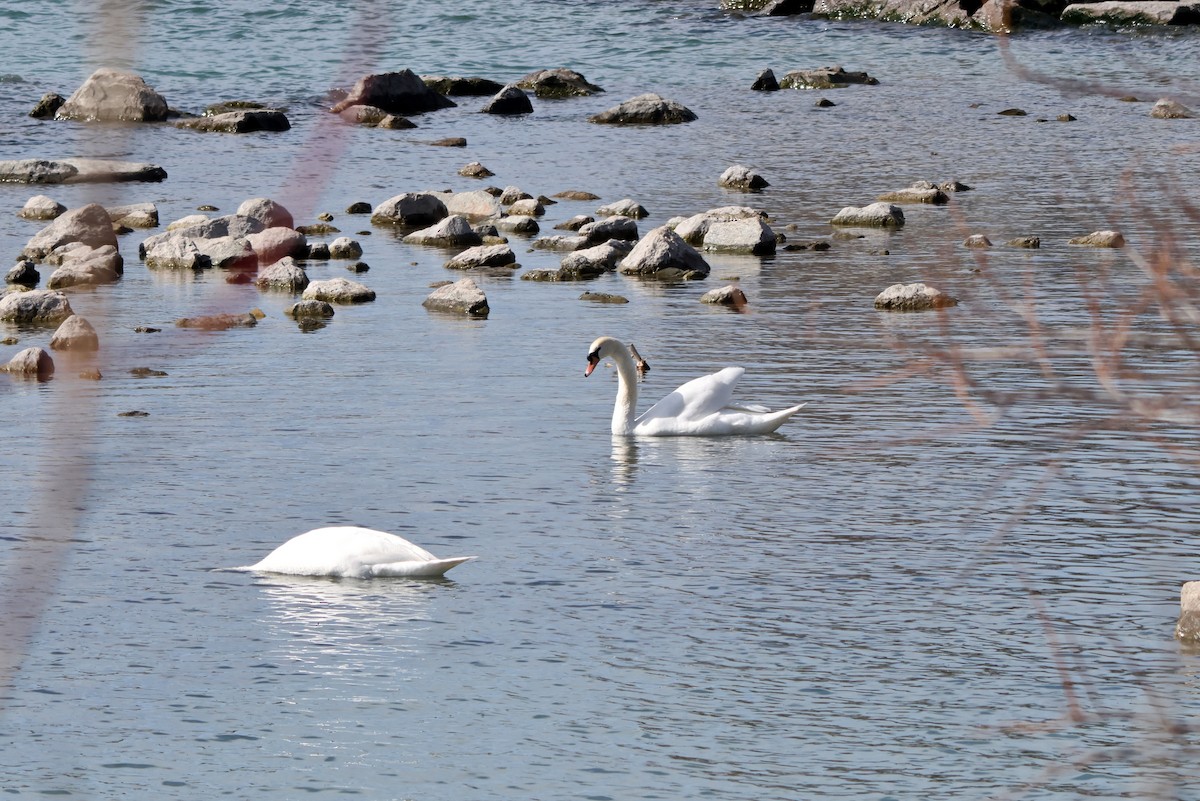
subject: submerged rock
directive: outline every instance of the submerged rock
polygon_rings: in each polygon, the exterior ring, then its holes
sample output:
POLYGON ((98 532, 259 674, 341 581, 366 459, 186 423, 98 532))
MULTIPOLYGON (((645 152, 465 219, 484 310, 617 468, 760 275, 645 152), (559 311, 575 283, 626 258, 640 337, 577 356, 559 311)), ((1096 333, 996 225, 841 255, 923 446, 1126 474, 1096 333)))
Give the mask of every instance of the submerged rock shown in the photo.
POLYGON ((601 87, 591 84, 581 73, 565 68, 539 70, 528 74, 519 79, 514 85, 532 91, 540 99, 555 99, 580 96, 588 96, 605 91, 601 87))
POLYGON ((194 329, 209 331, 221 331, 237 327, 253 327, 257 325, 258 317, 252 313, 243 314, 219 314, 188 318, 181 318, 176 321, 176 327, 194 329))
POLYGON ((1091 247, 1102 248, 1120 248, 1125 246, 1125 239, 1120 232, 1108 230, 1094 232, 1085 236, 1074 238, 1069 240, 1069 244, 1091 247))
POLYGON ((916 311, 945 308, 957 305, 957 300, 923 283, 913 283, 911 284, 894 284, 877 295, 874 301, 875 308, 890 311, 916 311))
POLYGON ((1197 116, 1191 109, 1176 101, 1166 98, 1162 98, 1156 102, 1150 112, 1151 117, 1159 119, 1191 119, 1197 116))
POLYGON ((677 102, 666 99, 655 93, 647 93, 633 98, 589 118, 590 122, 601 124, 634 125, 657 125, 676 124, 694 121, 697 117, 694 112, 677 102))
POLYGON ((732 285, 708 291, 701 296, 700 302, 709 304, 733 306, 739 308, 745 306, 748 302, 744 293, 739 287, 732 285))
POLYGON ((504 87, 500 83, 489 79, 478 77, 444 76, 422 75, 421 79, 426 86, 442 95, 455 96, 481 96, 492 95, 500 91, 504 87))
POLYGON ((415 244, 442 247, 453 247, 477 245, 482 242, 480 235, 473 229, 470 223, 465 217, 458 215, 452 215, 447 217, 430 227, 406 235, 402 240, 407 244, 415 244))
POLYGON ((528 114, 533 112, 533 106, 527 94, 515 84, 509 84, 501 89, 481 110, 484 113, 499 115, 511 115, 528 114))
POLYGON ((276 110, 242 110, 228 112, 211 116, 194 117, 174 123, 179 128, 204 132, 247 133, 264 131, 269 132, 280 132, 290 130, 290 122, 283 112, 276 110))
POLYGON ((853 84, 866 85, 878 85, 878 80, 870 76, 865 72, 848 72, 841 65, 810 70, 797 70, 788 72, 779 82, 779 86, 784 89, 817 89, 824 90, 848 87, 853 84))
POLYGON ((831 221, 832 226, 899 227, 904 226, 905 220, 904 213, 898 206, 883 202, 876 202, 864 207, 843 207, 831 221))
POLYGON ((427 112, 457 106, 454 102, 430 88, 412 70, 406 69, 402 71, 368 75, 359 79, 344 100, 333 106, 332 111, 337 113, 350 106, 360 104, 377 106, 391 114, 405 115, 427 112))

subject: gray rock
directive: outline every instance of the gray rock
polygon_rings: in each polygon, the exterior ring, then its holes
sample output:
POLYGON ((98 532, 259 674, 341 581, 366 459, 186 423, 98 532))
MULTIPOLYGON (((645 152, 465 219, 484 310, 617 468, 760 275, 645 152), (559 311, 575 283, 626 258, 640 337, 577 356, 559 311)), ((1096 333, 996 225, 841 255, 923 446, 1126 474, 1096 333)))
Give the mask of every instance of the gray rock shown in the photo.
POLYGON ((595 221, 594 217, 587 215, 576 215, 554 226, 555 229, 563 230, 576 231, 584 225, 595 221))
POLYGON ((67 210, 67 207, 45 195, 35 195, 27 200, 22 209, 16 213, 24 219, 46 221, 55 219, 67 210))
POLYGON ((107 207, 106 210, 113 224, 139 229, 152 228, 159 226, 159 213, 154 203, 139 203, 119 206, 107 207))
POLYGON ((367 75, 358 80, 345 99, 334 106, 331 111, 338 113, 350 106, 358 104, 374 105, 392 114, 407 115, 454 107, 455 103, 427 86, 418 76, 408 69, 397 72, 367 75))
POLYGON ((807 70, 799 70, 788 72, 779 82, 781 88, 790 89, 817 89, 824 90, 840 88, 844 88, 852 84, 869 85, 878 85, 878 80, 870 76, 865 72, 849 72, 840 66, 836 66, 807 70))
POLYGON ((65 294, 54 290, 31 290, 24 292, 13 292, 0 296, 0 321, 41 325, 59 323, 74 313, 65 294))
POLYGON ((208 116, 190 118, 174 123, 179 128, 203 132, 241 133, 264 132, 280 132, 290 130, 290 121, 282 111, 274 110, 239 110, 208 116))
POLYGON ((499 115, 511 115, 528 114, 533 112, 532 104, 527 94, 520 88, 514 84, 509 84, 501 89, 481 110, 484 113, 499 115))
POLYGON ((985 248, 992 247, 992 243, 986 235, 980 234, 974 234, 967 237, 964 241, 963 246, 969 248, 985 248))
POLYGON ((733 165, 726 169, 718 180, 718 185, 724 188, 745 192, 752 192, 760 190, 771 185, 759 173, 748 167, 741 165, 733 165))
POLYGON ((48 380, 53 374, 55 369, 53 360, 49 353, 40 347, 30 347, 19 352, 5 365, 1 369, 11 375, 23 378, 31 378, 39 380, 48 380))
POLYGON ((459 170, 459 174, 465 177, 480 178, 493 177, 494 173, 479 162, 475 161, 467 164, 459 170))
POLYGON ((167 178, 167 173, 162 167, 153 164, 100 159, 71 158, 60 160, 62 164, 75 171, 62 182, 67 184, 88 183, 147 182, 161 182, 167 178))
POLYGON ((108 245, 96 248, 75 243, 53 251, 47 258, 48 263, 57 263, 61 265, 51 275, 47 283, 48 289, 59 289, 79 285, 98 285, 118 282, 123 273, 123 259, 115 247, 108 245))
POLYGON ((1011 247, 1031 249, 1040 249, 1040 237, 1033 235, 1027 235, 1025 236, 1017 237, 1009 240, 1006 244, 1011 247))
POLYGON ((200 253, 207 257, 211 266, 215 268, 247 271, 256 269, 258 264, 257 255, 247 239, 241 236, 226 236, 213 238, 198 238, 192 239, 200 253))
POLYGON ((599 244, 612 239, 632 241, 637 240, 639 235, 636 222, 632 218, 614 215, 607 218, 583 225, 578 231, 579 236, 583 237, 587 245, 599 244))
POLYGON ((424 300, 422 305, 429 310, 457 314, 464 314, 474 317, 487 317, 490 312, 486 295, 471 278, 464 278, 456 282, 439 287, 424 300))
POLYGON ((361 244, 355 240, 343 236, 335 239, 329 243, 329 250, 330 258, 335 259, 359 259, 363 254, 363 250, 361 244))
POLYGON ((522 190, 516 186, 507 186, 501 192, 498 197, 498 201, 501 206, 509 206, 522 200, 532 199, 532 195, 522 190))
POLYGON ((260 232, 248 234, 245 238, 255 254, 259 264, 271 264, 285 257, 299 258, 309 255, 307 236, 289 227, 276 226, 267 228, 260 232))
POLYGON ((604 217, 620 216, 635 219, 643 219, 650 215, 646 208, 630 198, 626 198, 615 202, 602 206, 595 211, 596 215, 604 217))
POLYGON ((23 259, 7 272, 5 279, 6 283, 22 286, 31 287, 36 286, 40 279, 40 275, 32 261, 23 259))
POLYGON ((750 219, 766 220, 765 212, 750 207, 740 206, 726 206, 708 210, 684 219, 673 226, 676 233, 693 246, 702 246, 709 229, 714 223, 750 219))
POLYGON ((640 124, 653 124, 657 125, 685 123, 696 120, 697 116, 693 112, 677 102, 666 99, 657 94, 647 93, 630 99, 616 106, 589 118, 590 122, 601 124, 633 125, 640 124))
POLYGON ((108 245, 117 246, 117 240, 112 226, 112 222, 103 206, 94 203, 65 212, 31 238, 20 254, 22 258, 40 261, 53 250, 65 244, 79 242, 94 247, 108 245))
POLYGON ((526 215, 510 215, 496 219, 494 224, 495 228, 510 233, 527 236, 536 235, 540 230, 540 225, 534 217, 526 215))
POLYGON ((99 68, 65 101, 56 114, 56 119, 90 122, 98 121, 111 122, 149 122, 166 120, 169 108, 165 99, 144 82, 142 78, 133 73, 107 68, 99 68))
POLYGON ((515 269, 519 267, 514 252, 507 244, 498 245, 481 245, 469 248, 446 262, 444 266, 449 269, 463 270, 467 269, 496 268, 515 269))
POLYGON ((907 204, 913 204, 922 203, 939 205, 949 203, 949 196, 937 186, 923 185, 910 187, 889 191, 878 196, 877 200, 881 202, 907 204))
POLYGON ((516 82, 516 86, 532 91, 540 99, 558 99, 570 97, 587 96, 603 92, 602 88, 587 81, 583 75, 573 70, 561 68, 534 71, 524 76, 516 82))
POLYGON ((465 192, 454 193, 444 197, 443 201, 449 214, 460 215, 476 220, 498 217, 502 212, 501 205, 497 198, 486 190, 482 189, 465 192))
POLYGON ((376 293, 362 284, 342 277, 311 282, 303 293, 302 298, 306 300, 321 300, 331 303, 359 303, 373 301, 376 297, 376 293))
POLYGON ((598 195, 590 192, 579 190, 566 190, 556 193, 553 197, 561 200, 584 201, 593 201, 601 199, 598 195))
POLYGON ((371 223, 405 226, 429 226, 448 216, 449 212, 444 202, 434 194, 427 192, 423 193, 407 193, 390 198, 372 209, 371 223))
POLYGON ((1189 108, 1176 101, 1166 98, 1162 98, 1156 102, 1150 113, 1151 117, 1159 119, 1191 119, 1197 117, 1196 113, 1189 108))
POLYGON ((773 231, 759 216, 739 219, 711 222, 703 240, 704 250, 744 253, 756 255, 767 255, 775 252, 777 240, 773 231))
POLYGON ((329 260, 331 256, 328 243, 320 242, 313 242, 308 244, 307 251, 303 257, 310 260, 329 260))
POLYGON ((99 349, 99 341, 97 333, 92 325, 84 318, 78 315, 72 315, 62 322, 51 337, 50 344, 51 349, 63 351, 94 352, 99 349))
POLYGON ((464 216, 452 215, 431 226, 407 235, 403 239, 404 243, 443 247, 464 247, 481 244, 482 240, 480 236, 472 227, 470 223, 464 216))
POLYGON ((281 204, 271 199, 261 197, 248 199, 242 202, 234 213, 239 216, 253 218, 260 221, 264 229, 276 227, 294 228, 294 219, 292 213, 281 204))
POLYGON ((913 283, 911 284, 894 284, 878 294, 873 302, 876 309, 891 311, 917 311, 950 307, 957 305, 957 300, 923 283, 913 283))
POLYGON ((748 302, 744 293, 739 287, 732 285, 708 291, 701 296, 700 302, 709 304, 733 306, 739 308, 745 306, 748 302))
POLYGON ((193 221, 181 225, 192 217, 169 225, 166 232, 149 237, 140 245, 140 251, 148 250, 160 242, 176 237, 183 237, 201 240, 227 237, 244 238, 251 234, 262 232, 265 227, 261 221, 255 218, 239 215, 228 215, 212 219, 205 219, 198 217, 193 221))
POLYGON ((883 202, 876 202, 864 207, 843 207, 831 221, 831 225, 842 226, 883 227, 897 228, 904 225, 905 219, 903 211, 896 205, 883 202))
POLYGON ((650 231, 619 264, 621 274, 670 280, 701 278, 708 276, 710 267, 700 254, 677 234, 665 225, 650 231))
POLYGON ((200 250, 197 239, 183 236, 174 236, 159 239, 148 245, 144 242, 140 248, 141 259, 149 269, 181 270, 199 270, 212 268, 211 258, 200 250))
POLYGON ((239 327, 256 327, 259 318, 254 313, 236 314, 220 314, 178 319, 175 323, 177 327, 210 331, 221 331, 239 327))
POLYGON ((285 314, 294 318, 326 318, 334 316, 335 312, 334 307, 326 301, 311 299, 298 301, 285 309, 285 314))
POLYGON ((562 258, 558 272, 560 280, 591 280, 605 273, 614 271, 619 261, 630 253, 632 249, 627 243, 617 240, 611 240, 602 244, 572 252, 562 258))
POLYGON ((1120 232, 1109 230, 1103 230, 1069 240, 1068 244, 1100 248, 1120 248, 1125 246, 1126 240, 1120 232))
POLYGON ((78 168, 63 161, 57 161, 33 159, 10 161, 0 161, 0 182, 11 183, 44 184, 57 184, 64 183, 78 174, 78 168))
POLYGON ((618 304, 629 303, 628 299, 622 296, 608 293, 594 292, 586 291, 579 296, 579 300, 583 300, 592 302, 618 304))
POLYGON ((1176 637, 1183 641, 1193 643, 1200 643, 1200 581, 1189 581, 1182 585, 1180 597, 1180 615, 1175 632, 1176 637))
POLYGON ((275 290, 291 292, 301 292, 311 283, 304 269, 291 256, 287 256, 259 270, 255 285, 261 290, 275 290))
POLYGON ((1170 2, 1150 0, 1117 1, 1072 4, 1063 9, 1060 18, 1064 23, 1081 25, 1095 23, 1124 26, 1187 25, 1200 24, 1200 2, 1170 2))
POLYGON ((517 201, 508 206, 507 213, 511 216, 519 216, 537 217, 545 215, 545 208, 539 201, 533 198, 526 198, 517 201))
POLYGON ((585 236, 565 236, 558 235, 538 238, 531 243, 531 247, 536 250, 567 251, 574 251, 587 247, 591 244, 585 236))

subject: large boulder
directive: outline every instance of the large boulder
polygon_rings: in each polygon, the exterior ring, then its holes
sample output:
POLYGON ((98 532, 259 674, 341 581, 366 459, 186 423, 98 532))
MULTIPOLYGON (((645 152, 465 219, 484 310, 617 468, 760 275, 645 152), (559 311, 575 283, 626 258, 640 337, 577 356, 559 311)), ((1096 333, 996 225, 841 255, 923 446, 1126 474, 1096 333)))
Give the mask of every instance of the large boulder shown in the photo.
POLYGON ((449 269, 457 269, 461 270, 470 269, 493 268, 515 269, 519 267, 514 252, 506 243, 495 245, 481 245, 465 250, 446 262, 444 266, 449 269))
POLYGON ((281 227, 294 228, 294 222, 293 215, 281 204, 271 199, 259 197, 247 199, 240 204, 235 213, 235 215, 254 218, 261 222, 265 228, 281 227))
POLYGON ((404 115, 431 111, 457 106, 454 102, 430 88, 412 70, 406 69, 399 72, 367 75, 359 79, 344 100, 333 106, 332 111, 338 113, 351 105, 362 104, 377 106, 391 114, 404 115))
POLYGON ((1079 24, 1100 23, 1123 26, 1172 25, 1191 25, 1200 24, 1200 2, 1168 2, 1164 0, 1113 0, 1102 2, 1069 4, 1062 12, 1060 18, 1064 23, 1079 24))
POLYGON ((905 222, 904 213, 898 206, 884 202, 876 202, 864 207, 843 207, 829 223, 836 226, 880 227, 897 228, 903 226, 905 222))
POLYGON ((698 116, 680 103, 666 99, 655 93, 647 93, 630 99, 616 106, 589 118, 590 122, 601 124, 633 125, 642 124, 653 124, 658 125, 683 123, 696 120, 698 116))
POLYGON ((309 279, 304 269, 291 256, 287 256, 259 270, 255 285, 260 289, 293 292, 301 292, 309 286, 309 279))
POLYGON ((92 325, 84 318, 78 315, 72 315, 62 322, 51 337, 50 344, 51 349, 65 351, 94 352, 99 349, 99 341, 97 333, 92 325))
POLYGON ((445 204, 437 195, 427 192, 420 193, 407 193, 390 198, 372 209, 371 223, 404 226, 428 226, 448 216, 449 212, 445 204))
POLYGON ((304 291, 302 296, 303 300, 321 300, 331 303, 359 303, 373 301, 376 297, 376 293, 363 284, 341 277, 311 282, 304 291))
POLYGON ((112 221, 104 207, 98 204, 94 203, 65 212, 31 238, 21 253, 21 257, 41 262, 52 250, 65 244, 79 242, 92 247, 107 245, 117 246, 117 238, 113 230, 112 221))
POLYGON ((466 218, 458 215, 451 215, 441 220, 432 226, 406 235, 402 240, 407 244, 414 244, 444 247, 464 247, 481 244, 482 240, 466 218))
POLYGON ((768 255, 775 252, 777 240, 774 233, 761 217, 752 217, 733 220, 711 222, 703 240, 704 250, 743 253, 757 255, 768 255))
POLYGON ((165 120, 169 114, 166 100, 137 75, 129 72, 107 68, 100 68, 93 73, 66 101, 57 111, 56 118, 62 120, 118 122, 149 122, 165 120))
POLYGON ((11 292, 0 297, 0 321, 41 325, 59 323, 74 313, 65 294, 55 290, 32 290, 23 292, 11 292))
POLYGON ((579 96, 587 96, 605 91, 600 87, 588 82, 584 76, 576 71, 564 68, 539 70, 525 75, 516 82, 516 86, 531 91, 541 99, 554 99, 579 96))
POLYGON ((1175 100, 1167 98, 1162 98, 1157 101, 1150 111, 1150 116, 1159 119, 1191 119, 1197 116, 1191 109, 1175 100))
POLYGON ((520 88, 514 84, 509 84, 503 88, 485 104, 481 111, 487 113, 498 115, 511 115, 528 114, 533 112, 532 104, 527 94, 520 88))
POLYGON ((661 226, 650 231, 619 264, 621 274, 669 280, 703 278, 709 274, 710 267, 700 254, 669 227, 661 226))
POLYGON ((464 278, 456 282, 439 287, 424 300, 422 305, 429 310, 456 314, 464 314, 474 317, 487 317, 490 311, 486 295, 471 278, 464 278))
POLYGON ((18 352, 6 365, 2 366, 0 370, 21 378, 34 378, 40 380, 48 380, 54 373, 54 362, 49 353, 40 347, 31 347, 18 352))
POLYGON ((951 307, 957 305, 958 301, 936 289, 923 283, 914 283, 910 284, 893 284, 877 295, 874 301, 875 308, 890 311, 918 311, 951 307))
MULTIPOLYGON (((139 246, 139 256, 149 264, 148 253, 159 252, 160 246, 172 240, 196 240, 198 249, 207 252, 212 249, 200 241, 230 238, 245 240, 250 234, 255 234, 264 230, 264 224, 257 218, 241 215, 228 215, 211 219, 194 216, 168 225, 165 232, 146 238, 139 246)), ((177 251, 186 250, 186 246, 175 244, 173 248, 177 251)), ((251 247, 247 241, 245 247, 253 252, 251 247)))

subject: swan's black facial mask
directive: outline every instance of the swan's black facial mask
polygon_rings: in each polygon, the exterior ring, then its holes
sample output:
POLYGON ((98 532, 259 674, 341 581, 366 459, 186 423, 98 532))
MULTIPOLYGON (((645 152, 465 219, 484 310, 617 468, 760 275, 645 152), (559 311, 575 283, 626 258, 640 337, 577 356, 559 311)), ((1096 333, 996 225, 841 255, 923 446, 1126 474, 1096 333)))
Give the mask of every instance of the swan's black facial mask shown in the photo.
POLYGON ((600 361, 600 359, 598 351, 594 351, 589 353, 587 358, 588 364, 584 374, 588 378, 600 361))

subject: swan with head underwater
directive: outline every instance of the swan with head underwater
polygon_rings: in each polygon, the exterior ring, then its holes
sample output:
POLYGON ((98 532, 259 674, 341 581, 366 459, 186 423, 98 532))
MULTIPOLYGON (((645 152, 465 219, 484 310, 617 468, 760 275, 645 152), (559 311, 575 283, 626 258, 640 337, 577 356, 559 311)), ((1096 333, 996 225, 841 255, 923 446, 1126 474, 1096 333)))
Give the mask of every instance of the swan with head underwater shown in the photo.
POLYGON ((232 569, 241 572, 259 572, 301 576, 317 576, 361 579, 379 577, 439 577, 455 566, 477 558, 473 556, 442 559, 401 537, 390 533, 356 526, 338 526, 318 528, 296 536, 281 545, 256 564, 232 569))
POLYGON ((745 371, 740 367, 727 367, 717 372, 694 379, 682 385, 638 417, 636 411, 638 397, 636 364, 628 348, 618 340, 607 336, 596 339, 590 347, 584 376, 589 376, 602 359, 610 357, 616 365, 619 383, 612 421, 612 434, 617 435, 656 436, 729 436, 766 434, 773 432, 802 408, 804 403, 774 412, 760 405, 736 403, 732 398, 737 383, 745 371))

